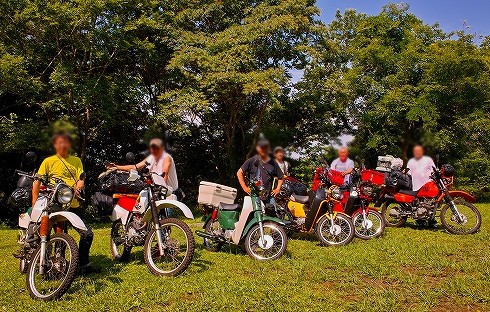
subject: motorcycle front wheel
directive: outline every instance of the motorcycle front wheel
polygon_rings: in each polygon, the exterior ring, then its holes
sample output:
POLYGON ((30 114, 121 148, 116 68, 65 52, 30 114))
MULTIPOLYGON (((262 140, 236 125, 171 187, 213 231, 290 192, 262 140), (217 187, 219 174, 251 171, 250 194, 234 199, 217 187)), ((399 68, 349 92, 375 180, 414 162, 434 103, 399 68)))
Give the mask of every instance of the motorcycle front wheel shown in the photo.
POLYGON ((172 218, 168 218, 160 221, 160 230, 152 229, 147 236, 144 246, 144 260, 148 268, 152 274, 160 276, 176 276, 184 272, 191 263, 194 253, 195 244, 194 237, 190 228, 187 224, 180 220, 172 218), (163 246, 163 256, 159 251, 157 235, 161 235, 163 246))
POLYGON ((383 218, 381 214, 377 211, 371 209, 366 215, 366 219, 361 212, 356 212, 352 215, 352 219, 355 229, 355 236, 361 239, 367 240, 380 237, 384 231, 385 227, 385 223, 383 218))
POLYGON ((58 299, 68 290, 75 277, 78 270, 79 260, 79 255, 77 243, 72 237, 65 233, 60 233, 52 236, 46 244, 45 259, 45 263, 43 266, 43 274, 39 272, 40 267, 41 247, 40 245, 33 255, 27 271, 26 280, 28 290, 32 298, 47 301, 58 299))
POLYGON ((284 253, 286 251, 288 238, 286 233, 282 226, 276 223, 270 222, 263 222, 264 238, 262 241, 259 224, 254 225, 247 234, 245 238, 245 248, 248 255, 255 259, 260 261, 273 260, 280 258, 284 253))
POLYGON ((466 234, 473 234, 477 232, 480 228, 481 224, 481 215, 477 208, 472 204, 461 199, 455 199, 454 202, 456 206, 459 213, 463 219, 462 221, 454 214, 451 208, 450 204, 446 204, 441 210, 440 216, 441 222, 445 229, 449 232, 453 234, 465 235, 466 234))
POLYGON ((329 246, 334 246, 345 245, 351 242, 355 236, 355 232, 354 225, 350 217, 342 213, 339 213, 334 217, 333 226, 328 214, 321 217, 317 223, 316 228, 316 233, 322 244, 329 246))

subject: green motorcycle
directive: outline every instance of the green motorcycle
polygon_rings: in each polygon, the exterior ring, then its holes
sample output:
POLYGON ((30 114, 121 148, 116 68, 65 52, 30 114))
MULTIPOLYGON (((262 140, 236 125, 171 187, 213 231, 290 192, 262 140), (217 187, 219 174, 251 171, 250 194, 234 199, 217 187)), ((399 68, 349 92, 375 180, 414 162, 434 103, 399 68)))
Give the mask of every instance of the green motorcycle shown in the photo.
POLYGON ((287 247, 287 235, 283 227, 285 223, 278 218, 267 216, 264 211, 264 204, 261 199, 267 193, 261 181, 251 179, 249 182, 251 192, 250 196, 246 196, 242 207, 237 204, 230 204, 220 203, 217 205, 205 205, 205 210, 203 231, 196 231, 197 235, 204 238, 204 245, 207 250, 215 252, 220 250, 224 244, 244 245, 247 254, 253 258, 261 261, 278 259, 283 255, 287 247))

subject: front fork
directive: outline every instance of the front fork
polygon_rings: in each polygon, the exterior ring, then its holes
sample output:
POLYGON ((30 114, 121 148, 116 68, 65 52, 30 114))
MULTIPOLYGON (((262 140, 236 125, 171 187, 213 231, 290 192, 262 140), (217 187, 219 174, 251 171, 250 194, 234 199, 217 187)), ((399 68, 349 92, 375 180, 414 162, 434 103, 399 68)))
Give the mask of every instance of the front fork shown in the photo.
POLYGON ((259 197, 255 197, 253 203, 254 201, 255 206, 254 209, 256 217, 258 221, 260 236, 260 238, 263 244, 265 242, 264 238, 265 234, 264 235, 263 218, 263 213, 261 203, 261 201, 259 197))
POLYGON ((452 197, 449 193, 449 191, 445 188, 444 187, 445 199, 446 203, 450 205, 451 210, 453 213, 453 215, 457 216, 458 222, 462 223, 465 222, 464 217, 460 214, 454 201, 452 197))
POLYGON ((39 231, 41 240, 41 246, 39 262, 39 274, 44 274, 44 270, 46 262, 46 258, 47 242, 49 234, 50 229, 49 228, 49 216, 47 211, 44 211, 41 218, 40 229, 39 231))
MULTIPOLYGON (((163 234, 160 226, 160 222, 159 215, 156 205, 156 197, 150 188, 151 208, 153 221, 155 228, 155 233, 157 236, 157 243, 160 256, 164 256, 164 245, 162 235, 163 234)), ((166 214, 166 209, 164 209, 164 213, 166 214)))

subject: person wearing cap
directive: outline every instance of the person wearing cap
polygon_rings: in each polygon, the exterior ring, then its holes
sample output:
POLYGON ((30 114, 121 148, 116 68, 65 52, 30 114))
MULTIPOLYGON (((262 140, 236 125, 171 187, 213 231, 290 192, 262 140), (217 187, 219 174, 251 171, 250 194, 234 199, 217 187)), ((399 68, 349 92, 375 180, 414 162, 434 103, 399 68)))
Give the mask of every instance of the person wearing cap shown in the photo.
POLYGON ((275 161, 278 165, 284 175, 289 176, 290 174, 290 170, 291 168, 290 163, 285 160, 284 161, 285 152, 283 148, 279 146, 275 148, 274 149, 273 153, 274 155, 275 161))
POLYGON ((268 140, 264 138, 260 138, 257 142, 256 147, 257 154, 254 156, 246 160, 237 173, 238 180, 243 190, 248 194, 250 194, 250 189, 245 179, 246 178, 256 177, 264 185, 265 189, 269 191, 271 195, 265 202, 266 203, 275 204, 273 197, 279 193, 283 182, 283 173, 276 162, 270 157, 270 144, 268 140), (272 190, 273 181, 276 177, 278 181, 276 188, 272 190), (259 160, 259 167, 255 166, 257 160, 259 160))
POLYGON ((171 155, 165 151, 165 146, 163 140, 158 138, 154 138, 150 140, 149 147, 150 154, 147 158, 140 162, 134 165, 117 165, 112 163, 107 166, 109 168, 116 168, 117 170, 128 171, 132 169, 136 169, 138 170, 143 168, 146 166, 150 171, 161 175, 165 173, 163 177, 166 183, 171 189, 171 191, 175 191, 179 188, 177 175, 175 163, 171 155))

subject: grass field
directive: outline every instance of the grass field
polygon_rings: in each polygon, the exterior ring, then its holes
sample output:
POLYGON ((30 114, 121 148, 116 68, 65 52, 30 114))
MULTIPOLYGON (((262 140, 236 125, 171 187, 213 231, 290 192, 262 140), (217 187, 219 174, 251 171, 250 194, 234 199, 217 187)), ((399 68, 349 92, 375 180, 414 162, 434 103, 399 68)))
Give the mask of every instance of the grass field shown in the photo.
MULTIPOLYGON (((0 311, 159 311, 163 310, 256 311, 478 311, 490 311, 490 205, 478 205, 484 219, 481 232, 470 236, 454 236, 442 230, 419 229, 410 224, 400 229, 388 228, 384 236, 375 241, 363 241, 356 239, 350 245, 336 248, 321 247, 313 237, 306 237, 290 239, 286 256, 277 261, 263 263, 254 261, 239 249, 227 249, 219 253, 211 253, 202 249, 202 240, 197 238, 198 244, 194 260, 189 268, 182 276, 175 278, 159 278, 150 274, 143 262, 141 248, 135 250, 129 263, 116 263, 111 260, 109 248, 109 224, 96 226, 92 257, 93 261, 104 269, 100 274, 77 278, 69 291, 60 301, 45 303, 31 300, 25 287, 25 276, 18 272, 18 262, 11 255, 16 249, 16 231, 4 228, 0 230, 0 311)), ((193 229, 197 229, 197 223, 192 223, 193 229)))

